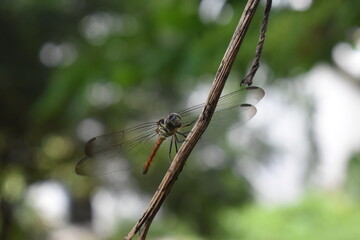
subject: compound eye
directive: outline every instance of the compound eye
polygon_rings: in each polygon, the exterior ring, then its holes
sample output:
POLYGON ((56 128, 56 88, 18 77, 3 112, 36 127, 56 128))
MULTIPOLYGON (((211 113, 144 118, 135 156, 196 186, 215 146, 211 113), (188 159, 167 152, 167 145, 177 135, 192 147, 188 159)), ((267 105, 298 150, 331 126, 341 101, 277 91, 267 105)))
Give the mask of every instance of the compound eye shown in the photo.
POLYGON ((173 113, 169 115, 167 119, 168 119, 170 125, 171 123, 171 126, 177 128, 181 126, 181 117, 177 114, 173 113))
POLYGON ((172 121, 177 120, 181 120, 181 117, 177 114, 174 113, 170 114, 168 118, 170 118, 168 119, 172 121))

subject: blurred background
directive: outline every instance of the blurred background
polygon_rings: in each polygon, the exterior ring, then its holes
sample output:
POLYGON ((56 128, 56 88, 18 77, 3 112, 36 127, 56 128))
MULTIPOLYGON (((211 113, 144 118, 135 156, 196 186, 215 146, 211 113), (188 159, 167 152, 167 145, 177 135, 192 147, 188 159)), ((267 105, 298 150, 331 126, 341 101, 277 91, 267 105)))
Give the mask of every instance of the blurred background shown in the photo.
MULTIPOLYGON (((145 1, 17 0, 2 0, 0 7, 0 110, 0 239, 122 239, 142 214, 168 166, 167 151, 161 153, 146 176, 141 175, 141 170, 125 171, 107 178, 76 176, 74 169, 77 161, 83 157, 84 142, 95 136, 123 129, 135 124, 159 119, 170 113, 205 101, 212 80, 244 7, 246 1, 207 0, 197 1, 145 1)), ((356 239, 360 234, 360 24, 360 2, 356 0, 274 0, 260 68, 254 80, 254 85, 262 87, 267 94, 257 106, 258 113, 248 124, 225 132, 212 142, 196 147, 150 229, 149 239, 339 239, 356 239)), ((234 91, 250 65, 256 46, 264 8, 263 1, 252 23, 223 93, 234 91)))

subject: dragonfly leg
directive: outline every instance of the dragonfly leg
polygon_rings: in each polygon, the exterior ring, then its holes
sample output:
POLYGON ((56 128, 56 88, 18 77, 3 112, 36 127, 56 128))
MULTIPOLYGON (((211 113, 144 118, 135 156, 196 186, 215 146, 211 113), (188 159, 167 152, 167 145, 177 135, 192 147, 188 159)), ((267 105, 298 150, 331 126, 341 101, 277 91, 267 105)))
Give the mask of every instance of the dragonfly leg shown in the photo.
POLYGON ((183 127, 187 127, 193 124, 197 121, 197 119, 187 124, 182 126, 183 127))
POLYGON ((185 133, 177 132, 177 131, 175 132, 183 137, 185 138, 182 140, 180 140, 176 135, 176 139, 177 143, 183 143, 185 140, 187 136, 187 135, 190 131, 185 133))
POLYGON ((190 133, 190 131, 185 133, 183 133, 176 131, 176 133, 184 137, 185 138, 186 138, 188 133, 190 133))
POLYGON ((174 139, 174 137, 172 136, 170 141, 169 154, 169 163, 171 163, 171 157, 172 147, 174 139))
POLYGON ((174 142, 176 153, 178 152, 178 148, 177 144, 179 141, 176 134, 174 134, 173 137, 175 140, 174 142))

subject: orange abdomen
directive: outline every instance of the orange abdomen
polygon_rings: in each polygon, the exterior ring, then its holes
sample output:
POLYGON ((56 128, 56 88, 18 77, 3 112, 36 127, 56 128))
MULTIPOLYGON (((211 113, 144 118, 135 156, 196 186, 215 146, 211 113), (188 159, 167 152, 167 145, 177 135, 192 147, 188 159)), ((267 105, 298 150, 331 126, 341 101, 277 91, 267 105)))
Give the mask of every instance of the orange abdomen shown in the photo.
POLYGON ((159 148, 164 139, 162 138, 158 138, 158 139, 155 144, 154 148, 152 149, 151 153, 144 166, 143 171, 143 172, 141 173, 146 174, 159 148))

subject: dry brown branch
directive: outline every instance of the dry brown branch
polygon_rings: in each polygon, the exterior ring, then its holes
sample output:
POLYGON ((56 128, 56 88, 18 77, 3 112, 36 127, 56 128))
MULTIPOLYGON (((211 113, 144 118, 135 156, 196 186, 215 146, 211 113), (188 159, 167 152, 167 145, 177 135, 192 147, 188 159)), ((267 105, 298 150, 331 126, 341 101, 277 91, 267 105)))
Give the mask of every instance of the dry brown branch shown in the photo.
POLYGON ((198 120, 186 140, 182 145, 171 164, 143 215, 124 239, 128 240, 132 239, 136 233, 140 232, 139 239, 145 239, 151 223, 171 189, 191 152, 210 122, 211 118, 213 114, 230 71, 240 47, 260 0, 248 0, 239 22, 219 67, 217 72, 204 109, 198 120))
POLYGON ((270 12, 272 4, 272 0, 267 0, 266 3, 264 14, 264 16, 260 32, 259 39, 256 49, 255 56, 250 69, 249 69, 248 73, 243 80, 242 80, 240 85, 241 85, 245 84, 249 86, 253 84, 252 83, 253 78, 259 67, 260 63, 259 63, 265 39, 265 35, 270 14, 270 12))

